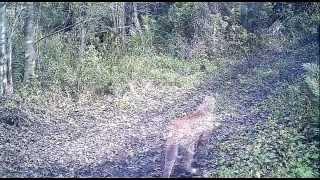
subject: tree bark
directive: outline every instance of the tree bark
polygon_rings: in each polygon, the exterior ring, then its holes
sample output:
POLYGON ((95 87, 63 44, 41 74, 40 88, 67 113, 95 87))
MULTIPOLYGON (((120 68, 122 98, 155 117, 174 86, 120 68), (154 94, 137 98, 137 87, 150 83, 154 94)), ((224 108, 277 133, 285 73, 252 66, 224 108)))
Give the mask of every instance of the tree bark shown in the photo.
POLYGON ((12 37, 11 35, 8 39, 8 51, 7 68, 7 94, 9 95, 13 94, 13 87, 12 70, 12 50, 13 52, 12 47, 12 37))
POLYGON ((14 87, 13 86, 13 74, 12 70, 13 54, 13 45, 12 41, 13 35, 14 35, 17 28, 16 26, 17 26, 22 10, 18 11, 17 9, 18 5, 18 3, 14 3, 16 4, 11 4, 11 8, 13 9, 13 14, 14 20, 11 26, 12 27, 8 26, 8 30, 6 31, 7 35, 7 45, 6 49, 7 57, 6 61, 7 71, 6 75, 7 77, 7 81, 6 94, 9 95, 13 94, 14 87))
POLYGON ((24 82, 27 82, 34 78, 35 78, 35 69, 36 65, 35 60, 36 60, 34 44, 35 33, 34 24, 34 11, 33 13, 34 8, 34 4, 29 2, 27 3, 26 4, 27 16, 25 20, 25 58, 24 77, 24 82))
POLYGON ((64 18, 64 32, 67 32, 72 30, 71 24, 72 25, 73 23, 73 12, 70 6, 71 3, 69 2, 64 2, 63 6, 64 18))
POLYGON ((87 26, 87 24, 85 21, 85 20, 87 16, 87 3, 83 1, 80 7, 80 13, 81 21, 83 21, 83 22, 80 27, 80 42, 79 53, 79 57, 78 61, 79 61, 76 66, 77 69, 76 84, 77 91, 80 92, 82 89, 81 78, 81 74, 82 68, 81 70, 83 59, 84 61, 84 54, 86 47, 87 26))
POLYGON ((5 5, 3 5, 1 4, 2 7, 0 7, 0 14, 1 18, 0 25, 0 58, 0 96, 3 95, 4 95, 4 88, 5 88, 3 83, 4 79, 4 75, 5 57, 5 30, 4 25, 3 18, 5 14, 4 9, 5 11, 5 5))
POLYGON ((0 95, 4 95, 6 94, 7 82, 6 69, 7 71, 7 61, 6 56, 7 58, 6 49, 6 21, 6 3, 1 3, 0 6, 0 46, 0 95))
MULTIPOLYGON (((84 53, 86 46, 86 40, 87 26, 86 28, 87 23, 85 22, 86 23, 82 23, 80 33, 80 50, 79 48, 80 54, 80 61, 82 61, 84 54, 84 53)), ((85 7, 86 9, 86 3, 83 3, 83 6, 81 8, 80 13, 83 21, 86 17, 86 12, 87 14, 85 7)))
POLYGON ((116 36, 120 37, 119 38, 118 40, 119 40, 120 49, 122 49, 124 47, 125 43, 125 7, 125 3, 123 2, 114 2, 112 5, 113 13, 112 17, 113 15, 114 28, 116 32, 116 36))
POLYGON ((240 20, 241 24, 245 27, 247 27, 248 23, 248 8, 247 4, 243 3, 241 3, 240 6, 240 20))
POLYGON ((141 26, 139 22, 137 8, 137 3, 135 2, 133 2, 133 20, 135 28, 135 29, 138 33, 140 37, 142 37, 142 33, 141 26))
POLYGON ((86 42, 86 28, 84 23, 81 28, 80 37, 80 61, 82 61, 84 54, 86 42))

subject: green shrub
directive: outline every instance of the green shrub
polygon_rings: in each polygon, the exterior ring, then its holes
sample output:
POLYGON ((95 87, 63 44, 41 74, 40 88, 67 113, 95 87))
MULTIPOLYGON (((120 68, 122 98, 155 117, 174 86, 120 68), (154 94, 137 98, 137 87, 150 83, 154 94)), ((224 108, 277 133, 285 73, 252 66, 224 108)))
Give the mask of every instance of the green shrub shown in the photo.
MULTIPOLYGON (((134 53, 125 54, 118 56, 104 52, 100 52, 93 46, 88 46, 83 58, 79 59, 76 54, 78 48, 71 47, 66 44, 61 37, 55 36, 49 41, 46 53, 44 57, 43 65, 44 69, 40 74, 40 82, 49 86, 60 87, 65 94, 77 94, 78 91, 90 91, 94 92, 98 89, 110 93, 114 93, 120 95, 126 91, 128 82, 132 80, 150 80, 165 85, 172 85, 187 88, 191 88, 197 85, 202 79, 206 73, 200 67, 205 65, 207 72, 212 72, 216 70, 216 65, 205 59, 195 59, 187 61, 163 55, 153 53, 152 50, 142 50, 138 54, 135 48, 134 53)), ((144 38, 148 38, 147 34, 144 38)), ((133 43, 133 47, 137 45, 133 43)))
MULTIPOLYGON (((314 104, 310 104, 310 99, 305 93, 301 84, 290 86, 278 96, 268 99, 259 106, 261 111, 271 111, 270 115, 265 123, 258 123, 256 127, 258 131, 257 137, 253 143, 245 143, 246 134, 235 134, 234 139, 238 138, 243 139, 243 150, 237 153, 236 157, 227 164, 223 161, 220 162, 218 175, 222 177, 319 177, 319 166, 318 162, 319 156, 319 142, 316 137, 319 131, 319 127, 311 123, 313 118, 319 116, 319 108, 314 104)), ((220 156, 224 157, 225 150, 226 151, 240 145, 230 144, 228 146, 220 145, 228 148, 220 152, 220 156)))
POLYGON ((115 72, 117 76, 122 78, 125 82, 128 80, 146 80, 148 79, 159 83, 165 85, 174 85, 180 87, 190 88, 196 86, 201 80, 201 78, 206 74, 199 69, 202 64, 206 66, 209 71, 213 71, 216 70, 216 66, 208 61, 205 60, 198 62, 196 60, 190 61, 181 60, 171 57, 152 54, 147 55, 149 56, 144 55, 138 56, 126 56, 120 59, 115 72))

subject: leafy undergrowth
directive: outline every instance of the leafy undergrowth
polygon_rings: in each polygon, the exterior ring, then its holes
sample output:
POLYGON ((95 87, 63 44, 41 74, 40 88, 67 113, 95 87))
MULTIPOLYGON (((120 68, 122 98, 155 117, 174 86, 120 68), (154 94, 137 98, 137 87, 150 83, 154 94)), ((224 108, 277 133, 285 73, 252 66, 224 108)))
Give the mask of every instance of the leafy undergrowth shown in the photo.
POLYGON ((46 84, 50 86, 54 85, 62 88, 66 94, 70 94, 80 91, 98 91, 114 94, 121 97, 128 89, 128 84, 132 81, 136 81, 140 82, 147 81, 151 81, 155 84, 167 86, 175 86, 179 88, 184 88, 189 89, 196 86, 202 81, 205 76, 206 72, 213 72, 217 70, 217 64, 205 59, 200 60, 196 59, 186 61, 169 56, 161 55, 151 52, 147 54, 136 54, 126 55, 119 57, 112 54, 104 54, 97 51, 94 47, 90 46, 84 57, 81 61, 74 57, 72 52, 68 51, 61 42, 61 37, 54 37, 50 43, 49 54, 44 60, 46 69, 42 79, 42 84, 46 84), (63 57, 56 56, 61 53, 63 57))
MULTIPOLYGON (((277 96, 269 98, 258 105, 259 111, 269 111, 270 115, 266 117, 265 121, 260 121, 255 125, 256 133, 256 137, 252 142, 244 140, 247 134, 235 134, 242 142, 243 150, 238 152, 237 157, 230 162, 226 162, 221 158, 219 176, 224 177, 319 177, 319 165, 317 160, 319 159, 319 142, 316 140, 319 135, 319 129, 317 125, 319 114, 319 109, 315 106, 311 104, 310 99, 299 85, 290 85, 277 96)), ((223 151, 229 151, 236 145, 223 143, 221 147, 223 151)), ((230 141, 238 142, 235 137, 230 141)))
MULTIPOLYGON (((223 94, 231 100, 224 109, 230 109, 225 112, 225 126, 232 130, 225 132, 223 129, 215 134, 225 134, 225 137, 217 138, 218 144, 218 148, 214 146, 211 149, 212 157, 217 156, 216 162, 212 162, 215 168, 212 170, 205 170, 206 176, 217 177, 319 177, 319 101, 311 91, 313 87, 308 81, 304 82, 303 75, 303 63, 317 61, 318 54, 312 54, 317 51, 314 49, 313 53, 307 53, 300 51, 294 51, 286 53, 281 53, 276 56, 265 55, 273 61, 263 59, 263 55, 255 58, 262 58, 265 63, 255 64, 250 68, 250 66, 245 72, 234 77, 234 81, 227 83, 225 88, 219 94, 223 94)), ((312 82, 317 81, 317 79, 312 79, 312 82)))

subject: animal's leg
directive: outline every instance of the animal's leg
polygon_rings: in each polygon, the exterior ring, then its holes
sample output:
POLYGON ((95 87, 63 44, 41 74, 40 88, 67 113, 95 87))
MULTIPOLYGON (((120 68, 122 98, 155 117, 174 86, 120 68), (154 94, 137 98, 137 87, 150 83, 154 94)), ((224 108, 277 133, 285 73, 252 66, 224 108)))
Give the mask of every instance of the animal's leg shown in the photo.
POLYGON ((166 177, 170 177, 174 164, 178 154, 178 145, 169 145, 166 147, 165 164, 164 170, 163 172, 163 176, 166 177))
POLYGON ((185 166, 187 171, 193 173, 193 174, 197 172, 197 169, 193 168, 192 167, 192 163, 195 152, 195 143, 191 143, 187 148, 186 158, 185 162, 185 166))

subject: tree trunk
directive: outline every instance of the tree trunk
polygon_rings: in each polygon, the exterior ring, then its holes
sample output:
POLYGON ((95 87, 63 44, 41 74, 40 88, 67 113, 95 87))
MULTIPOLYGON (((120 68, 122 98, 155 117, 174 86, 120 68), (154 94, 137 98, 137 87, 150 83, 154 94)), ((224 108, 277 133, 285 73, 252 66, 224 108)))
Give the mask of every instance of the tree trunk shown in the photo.
POLYGON ((126 23, 126 13, 125 6, 126 2, 122 2, 121 5, 120 9, 121 11, 121 24, 122 28, 121 28, 122 44, 122 45, 124 49, 127 45, 127 38, 125 29, 126 23))
POLYGON ((135 29, 138 33, 140 37, 142 37, 142 33, 141 26, 139 22, 137 8, 137 3, 135 2, 133 2, 133 20, 135 28, 135 29))
POLYGON ((125 27, 124 29, 125 23, 125 3, 123 2, 114 2, 112 6, 113 12, 113 18, 114 26, 117 38, 119 45, 120 49, 123 49, 125 42, 125 27))
MULTIPOLYGON (((84 53, 86 46, 86 41, 87 27, 87 23, 82 23, 81 29, 80 32, 80 50, 79 48, 80 54, 80 61, 82 61, 84 54, 84 53)), ((87 15, 86 8, 86 4, 87 3, 83 2, 80 12, 80 13, 82 20, 85 20, 86 18, 86 13, 87 15)))
POLYGON ((122 48, 124 48, 126 43, 125 28, 125 3, 123 2, 122 1, 119 5, 119 23, 120 27, 119 32, 121 36, 122 46, 122 48))
POLYGON ((247 27, 248 23, 248 8, 247 4, 243 3, 241 3, 240 6, 240 21, 242 25, 242 26, 247 27))
POLYGON ((1 3, 0 6, 0 46, 0 95, 4 95, 6 94, 7 82, 6 69, 7 71, 7 61, 6 56, 7 58, 6 49, 6 9, 6 3, 1 3))
POLYGON ((86 30, 85 23, 84 23, 81 28, 80 37, 80 51, 79 49, 80 53, 80 61, 82 61, 84 54, 86 42, 86 30))
POLYGON ((11 35, 8 39, 8 52, 7 69, 7 94, 11 95, 12 93, 13 95, 13 87, 12 70, 12 37, 11 35))
MULTIPOLYGON (((86 43, 87 27, 87 23, 83 22, 80 28, 80 39, 79 56, 79 63, 77 63, 77 72, 76 87, 78 92, 82 90, 81 78, 81 74, 82 68, 81 70, 83 59, 84 61, 84 54, 86 47, 86 43)), ((80 7, 80 15, 83 21, 84 20, 85 20, 87 14, 86 9, 86 4, 84 1, 80 7)))
POLYGON ((124 9, 125 19, 125 23, 124 21, 125 27, 125 36, 129 36, 130 34, 130 29, 131 31, 130 27, 132 24, 132 2, 125 2, 124 5, 125 11, 124 9))
POLYGON ((142 47, 143 49, 145 48, 145 44, 143 43, 145 43, 141 24, 139 21, 138 13, 137 8, 137 2, 133 2, 133 20, 135 28, 135 33, 138 33, 139 38, 141 42, 142 47))
MULTIPOLYGON (((18 5, 17 4, 13 4, 13 13, 14 21, 11 27, 9 25, 8 27, 7 42, 7 46, 8 44, 6 51, 7 49, 7 63, 6 61, 7 71, 6 75, 7 77, 7 83, 6 94, 9 95, 13 94, 13 74, 12 70, 13 54, 13 46, 12 39, 15 32, 19 17, 17 16, 18 12, 17 8, 18 5), (10 28, 10 30, 8 29, 10 28)), ((21 11, 19 12, 20 14, 21 12, 21 11)))
POLYGON ((35 69, 36 65, 35 62, 36 56, 35 58, 34 40, 35 36, 34 23, 34 11, 33 13, 34 8, 34 4, 29 2, 27 3, 26 4, 27 16, 25 20, 25 58, 24 77, 24 82, 28 82, 29 81, 35 77, 35 69))
POLYGON ((72 3, 68 2, 64 2, 63 6, 64 18, 64 28, 65 28, 64 32, 67 32, 72 30, 72 27, 67 28, 67 27, 72 25, 73 23, 73 12, 70 5, 72 3))

